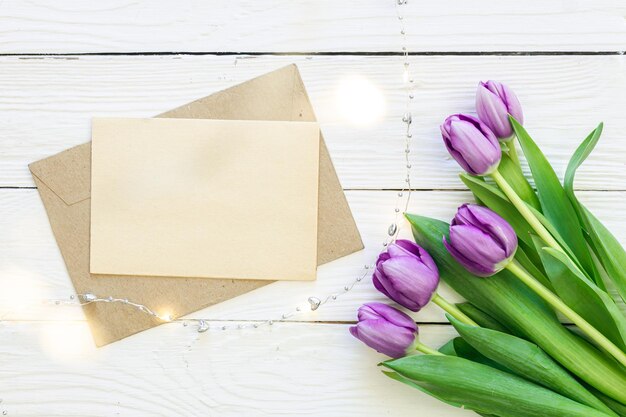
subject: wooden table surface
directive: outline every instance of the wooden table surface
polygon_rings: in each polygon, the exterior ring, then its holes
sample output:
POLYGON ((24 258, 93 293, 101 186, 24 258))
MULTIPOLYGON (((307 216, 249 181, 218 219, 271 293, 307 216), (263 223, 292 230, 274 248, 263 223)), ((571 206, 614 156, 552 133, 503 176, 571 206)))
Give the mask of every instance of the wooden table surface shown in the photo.
MULTIPOLYGON (((385 378, 375 364, 383 358, 353 339, 347 331, 360 303, 384 299, 372 288, 369 278, 340 300, 271 327, 199 334, 177 323, 167 324, 100 349, 94 348, 82 313, 77 307, 57 306, 47 300, 66 298, 74 292, 26 164, 88 140, 92 116, 125 116, 148 117, 290 63, 298 64, 366 247, 363 251, 320 267, 316 283, 279 282, 192 315, 211 319, 211 326, 271 319, 312 297, 339 292, 375 257, 394 215, 395 196, 404 179, 403 105, 401 41, 394 0, 339 2, 335 0, 187 0, 33 1, 0 0, 0 413, 9 416, 434 416, 471 416, 385 378), (341 85, 356 76, 383 97, 376 120, 357 125, 342 115, 341 85)), ((626 134, 626 4, 617 0, 544 1, 410 0, 402 7, 416 86, 413 107, 413 197, 409 211, 449 220, 457 205, 471 198, 456 176, 460 170, 443 149, 437 126, 447 114, 472 111, 477 81, 496 78, 513 86, 523 103, 527 127, 561 175, 575 147, 598 122, 605 121, 605 136, 576 179, 581 198, 626 244, 626 134)), ((439 311, 429 308, 416 315, 424 342, 437 347, 454 334, 439 311)))

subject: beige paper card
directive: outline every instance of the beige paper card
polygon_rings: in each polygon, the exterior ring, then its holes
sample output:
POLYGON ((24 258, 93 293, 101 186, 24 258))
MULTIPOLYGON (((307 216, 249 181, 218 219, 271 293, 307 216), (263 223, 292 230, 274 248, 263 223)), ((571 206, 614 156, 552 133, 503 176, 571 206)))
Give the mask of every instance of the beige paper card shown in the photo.
POLYGON ((281 280, 312 280, 316 277, 318 200, 319 128, 317 123, 305 122, 208 120, 196 119, 147 119, 95 118, 92 126, 91 273, 127 275, 281 280))

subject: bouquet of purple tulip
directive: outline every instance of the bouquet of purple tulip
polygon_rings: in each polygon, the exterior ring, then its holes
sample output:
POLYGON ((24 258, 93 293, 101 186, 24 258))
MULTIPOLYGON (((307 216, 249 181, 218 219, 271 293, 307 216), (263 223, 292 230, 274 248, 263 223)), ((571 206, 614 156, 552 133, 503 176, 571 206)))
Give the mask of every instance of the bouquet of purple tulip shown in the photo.
POLYGON ((416 313, 431 301, 442 308, 459 335, 438 349, 421 344, 414 319, 388 304, 367 303, 358 310, 358 323, 349 329, 352 335, 391 359, 380 364, 389 376, 451 405, 472 410, 481 415, 506 417, 519 416, 626 416, 626 318, 606 288, 612 288, 626 301, 626 252, 605 226, 577 199, 573 187, 575 172, 599 141, 602 124, 591 132, 571 157, 562 185, 547 159, 523 127, 522 107, 512 90, 498 82, 479 83, 476 99, 477 117, 460 113, 447 118, 441 126, 443 141, 450 154, 466 172, 460 178, 474 194, 477 204, 462 204, 450 223, 406 213, 416 241, 396 240, 378 258, 373 276, 374 287, 403 307, 416 313), (446 301, 437 292, 440 278, 468 302, 455 305, 446 301), (534 188, 522 172, 516 148, 518 142, 528 164, 534 188), (558 312, 576 326, 564 326, 557 317, 558 312))

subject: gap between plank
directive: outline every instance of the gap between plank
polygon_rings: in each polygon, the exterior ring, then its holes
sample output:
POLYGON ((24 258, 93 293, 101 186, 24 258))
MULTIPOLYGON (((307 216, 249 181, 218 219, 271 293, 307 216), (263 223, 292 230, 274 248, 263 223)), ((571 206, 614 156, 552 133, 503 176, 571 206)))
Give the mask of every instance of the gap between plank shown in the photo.
MULTIPOLYGON (((471 190, 464 188, 415 188, 411 191, 418 192, 468 192, 471 190)), ((362 191, 367 192, 381 191, 398 192, 403 191, 403 189, 397 188, 344 188, 343 192, 358 192, 362 191)), ((625 192, 626 189, 598 189, 576 188, 573 191, 592 192, 599 192, 618 193, 625 192)), ((36 190, 37 186, 4 186, 0 185, 0 190, 36 190)))
MULTIPOLYGON (((0 57, 23 57, 27 59, 31 57, 69 57, 92 56, 176 56, 180 55, 197 56, 211 55, 220 56, 336 56, 404 56, 404 52, 394 51, 322 51, 300 52, 293 51, 283 52, 225 51, 218 52, 196 51, 170 51, 166 52, 145 51, 141 52, 76 52, 54 53, 0 53, 0 57)), ((408 56, 587 56, 624 55, 626 50, 618 51, 420 51, 408 52, 408 56)))

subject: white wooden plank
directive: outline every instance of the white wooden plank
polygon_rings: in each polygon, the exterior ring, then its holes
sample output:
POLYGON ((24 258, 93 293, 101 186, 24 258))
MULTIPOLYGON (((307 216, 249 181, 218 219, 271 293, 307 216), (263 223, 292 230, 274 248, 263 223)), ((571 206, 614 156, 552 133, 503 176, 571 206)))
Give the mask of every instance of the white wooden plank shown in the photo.
MULTIPOLYGON (((364 264, 373 262, 381 248, 387 227, 394 219, 395 193, 382 191, 349 191, 347 196, 365 244, 365 250, 320 267, 317 282, 278 282, 193 314, 190 316, 220 320, 260 320, 275 319, 298 306, 303 306, 303 312, 289 319, 300 321, 354 321, 357 308, 366 301, 388 301, 372 287, 370 279, 365 279, 350 292, 314 312, 307 311, 307 297, 312 296, 320 297, 335 293, 342 294, 344 286, 356 277, 364 264)), ((47 221, 43 207, 35 190, 5 190, 0 190, 0 229, 3 242, 0 248, 0 318, 7 320, 83 320, 82 312, 76 307, 58 306, 44 300, 68 299, 73 290, 47 221)), ((603 221, 622 243, 626 245, 626 226, 622 220, 626 192, 605 192, 587 191, 579 193, 583 201, 603 221)), ((457 206, 472 199, 468 192, 415 192, 409 211, 446 220, 452 217, 457 206)), ((419 322, 445 322, 442 312, 435 306, 431 305, 413 316, 419 322)), ((452 301, 462 300, 442 284, 441 294, 452 301)), ((404 222, 400 235, 410 237, 408 226, 404 222)))
MULTIPOLYGON (((269 328, 201 334, 177 324, 170 324, 99 349, 92 347, 86 325, 80 322, 50 323, 0 323, 1 410, 9 416, 101 416, 122 415, 145 416, 243 416, 252 417, 305 415, 342 417, 372 415, 403 416, 415 414, 437 417, 469 416, 473 413, 444 405, 420 392, 385 377, 376 364, 385 357, 368 349, 349 334, 347 325, 307 324, 277 324, 269 328)), ((450 326, 422 326, 421 341, 434 347, 441 345, 455 335, 450 326)))
MULTIPOLYGON (((402 60, 398 57, 316 57, 147 56, 141 57, 98 57, 27 59, 16 57, 0 57, 0 186, 33 186, 27 163, 88 140, 91 117, 104 115, 148 117, 292 62, 299 65, 344 187, 350 189, 397 189, 404 185, 404 142, 401 118, 405 108, 405 97, 402 88, 402 60), (367 103, 361 113, 369 123, 356 125, 344 115, 344 110, 352 110, 367 103), (368 112, 382 103, 380 117, 371 117, 368 112), (356 88, 345 88, 357 77, 356 88), (372 94, 362 94, 367 86, 372 94)), ((429 57, 412 58, 416 86, 413 110, 414 151, 411 155, 415 188, 423 189, 456 189, 462 186, 456 175, 460 169, 448 156, 441 142, 438 126, 447 115, 458 112, 471 112, 474 107, 474 91, 478 80, 492 78, 507 82, 517 91, 524 106, 526 125, 560 174, 577 145, 601 119, 605 122, 604 138, 578 176, 577 187, 584 189, 626 190, 626 172, 623 168, 626 155, 626 97, 625 56, 429 57)))
MULTIPOLYGON (((4 289, 0 296, 0 316, 7 320, 40 319, 63 319, 82 320, 82 314, 78 308, 58 306, 44 300, 67 299, 73 292, 64 264, 55 242, 42 204, 36 190, 24 189, 20 190, 2 189, 0 193, 0 226, 3 241, 7 244, 0 245, 0 288, 4 289)), ((334 293, 341 294, 344 286, 361 273, 363 265, 373 262, 382 244, 387 226, 394 218, 395 192, 348 192, 348 198, 367 249, 322 266, 318 271, 318 280, 313 282, 279 282, 210 308, 193 316, 220 319, 274 319, 300 305, 306 304, 309 296, 323 297, 334 293)), ((354 320, 356 308, 364 302, 377 300, 382 302, 385 298, 374 290, 368 277, 350 293, 327 305, 314 313, 308 312, 293 319, 311 321, 354 320)), ((454 209, 462 200, 470 198, 469 193, 449 192, 443 193, 417 193, 413 202, 416 209, 427 215, 449 217, 453 215, 454 209)), ((420 313, 420 320, 426 322, 446 320, 436 308, 430 308, 420 313)))
MULTIPOLYGON (((0 3, 2 33, 12 35, 0 37, 0 53, 126 52, 145 51, 251 51, 262 52, 361 51, 400 51, 399 28, 394 7, 396 0, 362 0, 358 4, 328 0, 248 0, 236 2, 225 0, 207 2, 162 0, 117 0, 100 3, 63 0, 52 2, 39 0, 26 2, 8 1, 0 3)), ((583 0, 574 2, 530 0, 524 2, 523 9, 516 2, 492 2, 455 0, 429 3, 409 0, 401 9, 406 22, 410 51, 578 51, 623 50, 626 43, 625 7, 621 2, 608 0, 583 0)))

